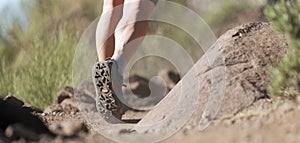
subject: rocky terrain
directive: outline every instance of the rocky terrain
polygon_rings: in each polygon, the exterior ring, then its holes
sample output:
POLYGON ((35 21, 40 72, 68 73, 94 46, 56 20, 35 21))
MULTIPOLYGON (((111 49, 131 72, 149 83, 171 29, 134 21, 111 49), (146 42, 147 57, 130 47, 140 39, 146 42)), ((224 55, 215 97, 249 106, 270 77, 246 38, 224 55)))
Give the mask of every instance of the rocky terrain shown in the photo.
MULTIPOLYGON (((168 72, 162 72, 164 79, 168 81, 168 88, 172 89, 151 111, 141 111, 128 108, 122 119, 124 123, 109 125, 102 122, 95 114, 93 84, 85 83, 79 88, 66 87, 59 92, 56 101, 43 112, 11 96, 0 101, 0 142, 104 142, 108 143, 114 142, 98 133, 108 131, 112 138, 119 137, 131 137, 121 142, 129 142, 139 140, 148 141, 139 138, 147 135, 164 134, 170 131, 177 131, 174 135, 160 141, 165 143, 182 142, 196 143, 201 142, 226 142, 230 143, 239 142, 271 143, 282 142, 295 143, 300 142, 300 106, 294 103, 273 99, 269 97, 268 87, 270 80, 268 73, 271 68, 277 64, 288 49, 288 45, 284 36, 277 33, 269 23, 256 22, 241 25, 228 31, 219 38, 217 43, 196 63, 194 68, 176 84, 179 78, 172 78, 168 72), (131 130, 134 125, 146 128, 131 130), (184 115, 187 120, 181 121, 184 115), (99 124, 91 123, 99 120, 99 124), (96 129, 94 125, 100 125, 96 129)), ((134 76, 129 79, 133 92, 141 98, 147 98, 149 91, 147 84, 148 80, 138 76, 134 76)))

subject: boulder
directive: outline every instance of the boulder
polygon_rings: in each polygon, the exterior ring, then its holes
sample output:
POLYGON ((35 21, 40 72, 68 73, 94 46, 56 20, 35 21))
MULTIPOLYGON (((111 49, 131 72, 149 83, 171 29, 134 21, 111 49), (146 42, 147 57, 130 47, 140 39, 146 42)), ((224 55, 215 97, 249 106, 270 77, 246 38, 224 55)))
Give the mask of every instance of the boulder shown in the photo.
POLYGON ((186 125, 193 128, 201 126, 205 129, 211 120, 236 113, 248 107, 261 99, 269 97, 268 86, 270 82, 269 71, 272 67, 279 63, 284 54, 287 52, 288 46, 286 39, 281 35, 275 31, 273 27, 268 23, 255 22, 243 25, 232 29, 223 34, 218 40, 205 54, 183 78, 169 93, 162 101, 158 104, 138 123, 143 129, 146 132, 159 130, 174 126, 179 122, 183 122, 182 118, 186 118, 186 125), (157 126, 145 128, 146 126, 155 125, 157 126), (163 122, 166 124, 159 124, 163 122))
POLYGON ((20 138, 28 140, 37 140, 39 139, 41 135, 47 135, 53 137, 55 136, 44 124, 40 119, 32 114, 29 110, 25 109, 20 106, 23 102, 14 97, 10 97, 5 100, 0 99, 0 128, 0 132, 5 133, 5 136, 11 140, 19 139, 20 138))
POLYGON ((6 102, 18 107, 22 108, 24 110, 28 111, 32 113, 42 113, 42 110, 27 103, 25 103, 17 98, 11 95, 9 95, 5 97, 4 100, 5 102, 6 100, 6 102))

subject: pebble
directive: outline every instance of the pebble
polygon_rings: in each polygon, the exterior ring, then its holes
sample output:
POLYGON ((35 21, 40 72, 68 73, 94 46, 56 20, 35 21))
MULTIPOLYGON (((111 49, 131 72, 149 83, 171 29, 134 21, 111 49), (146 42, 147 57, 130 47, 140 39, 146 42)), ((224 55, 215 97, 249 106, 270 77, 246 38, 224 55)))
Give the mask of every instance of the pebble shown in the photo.
POLYGON ((5 131, 5 133, 6 137, 11 138, 12 138, 14 134, 14 130, 12 126, 8 126, 5 131))
POLYGON ((297 96, 296 99, 296 101, 299 105, 300 103, 300 96, 297 96))
POLYGON ((10 125, 6 128, 5 133, 5 135, 9 138, 13 140, 16 139, 20 138, 20 137, 25 139, 32 140, 37 140, 39 139, 39 135, 35 132, 32 130, 31 130, 27 127, 21 124, 17 124, 19 123, 11 125, 10 125))
POLYGON ((293 110, 293 106, 292 105, 288 103, 285 103, 279 107, 279 110, 283 113, 287 113, 293 110))
POLYGON ((299 111, 300 111, 300 105, 298 105, 296 109, 299 111))
POLYGON ((85 129, 84 124, 80 122, 69 121, 65 121, 61 123, 60 126, 64 134, 64 135, 68 136, 72 136, 75 135, 82 130, 84 130, 85 129))

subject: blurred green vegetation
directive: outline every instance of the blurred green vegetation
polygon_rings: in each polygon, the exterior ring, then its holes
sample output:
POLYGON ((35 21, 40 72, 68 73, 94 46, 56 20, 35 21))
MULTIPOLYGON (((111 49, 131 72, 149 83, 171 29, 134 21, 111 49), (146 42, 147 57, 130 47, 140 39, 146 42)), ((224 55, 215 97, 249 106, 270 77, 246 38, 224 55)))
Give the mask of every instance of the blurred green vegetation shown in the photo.
MULTIPOLYGON (((87 1, 85 0, 29 0, 25 2, 31 1, 31 3, 24 3, 25 11, 28 21, 28 27, 22 28, 22 22, 14 21, 11 27, 6 29, 6 33, 0 33, 0 97, 4 97, 9 94, 13 95, 28 103, 43 109, 53 102, 58 91, 65 86, 72 85, 72 64, 74 52, 80 37, 83 31, 101 12, 102 0, 87 1)), ((184 47, 187 47, 187 51, 191 54, 195 61, 200 58, 202 52, 194 52, 194 50, 200 48, 192 37, 185 32, 175 26, 164 23, 151 23, 149 33, 168 37, 176 41, 184 47)), ((235 4, 225 4, 226 11, 215 10, 210 13, 205 20, 211 25, 217 25, 221 21, 230 20, 230 15, 237 11, 241 11, 245 8, 244 4, 233 3, 235 4)), ((171 1, 186 5, 184 0, 169 0, 171 1)), ((6 14, 2 12, 0 15, 6 14)))
POLYGON ((177 3, 182 5, 186 5, 186 0, 167 0, 169 1, 177 3))
POLYGON ((24 3, 24 5, 28 20, 28 27, 24 28, 21 27, 21 23, 15 20, 12 27, 8 29, 6 33, 0 33, 0 55, 1 59, 0 70, 0 96, 3 97, 9 94, 11 94, 19 98, 25 102, 36 106, 43 109, 53 102, 58 91, 65 86, 72 85, 71 81, 73 57, 80 35, 86 26, 100 14, 101 8, 99 1, 86 1, 82 0, 78 1, 64 0, 53 0, 49 1, 30 1, 34 3, 28 4, 24 3))
POLYGON ((266 8, 265 13, 268 19, 273 23, 277 30, 287 35, 288 35, 290 46, 288 53, 282 60, 278 67, 274 68, 271 74, 272 80, 270 90, 273 96, 286 98, 295 101, 296 97, 299 96, 300 86, 300 61, 299 57, 300 53, 300 0, 279 0, 275 3, 271 4, 266 8))
POLYGON ((245 1, 241 1, 237 3, 224 1, 223 3, 222 1, 221 7, 217 8, 206 13, 208 14, 203 15, 203 18, 207 23, 209 25, 214 29, 215 28, 222 27, 224 24, 229 22, 236 18, 237 15, 238 17, 238 13, 240 13, 252 7, 249 3, 245 1))

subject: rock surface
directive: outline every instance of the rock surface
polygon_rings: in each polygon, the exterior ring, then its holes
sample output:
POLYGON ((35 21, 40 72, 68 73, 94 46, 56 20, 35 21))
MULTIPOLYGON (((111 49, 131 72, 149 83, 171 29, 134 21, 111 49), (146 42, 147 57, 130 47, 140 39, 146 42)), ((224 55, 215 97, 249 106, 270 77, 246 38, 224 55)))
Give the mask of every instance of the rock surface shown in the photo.
MULTIPOLYGON (((269 69, 273 66, 277 64, 288 49, 288 45, 284 37, 275 32, 271 25, 267 23, 249 23, 230 30, 221 36, 216 44, 195 64, 194 69, 189 72, 160 103, 145 116, 138 124, 143 125, 156 124, 167 119, 172 123, 186 114, 179 114, 175 111, 185 110, 191 106, 197 107, 195 109, 191 108, 194 112, 186 126, 195 127, 199 126, 201 120, 206 122, 223 116, 234 114, 248 107, 259 100, 264 98, 268 98, 268 85, 270 81, 268 74, 269 69), (199 86, 200 90, 196 92, 192 90, 199 86), (197 97, 193 100, 188 100, 188 97, 197 97), (195 81, 196 76, 200 82, 195 81), (189 85, 183 85, 189 82, 189 85), (183 86, 185 91, 182 92, 183 86), (181 105, 173 103, 180 103, 181 105), (181 107, 183 109, 177 109, 181 107)), ((149 130, 156 130, 149 127, 149 130)))
POLYGON ((35 141, 39 140, 42 135, 46 135, 50 137, 54 137, 55 136, 39 118, 33 115, 33 113, 40 113, 38 112, 33 112, 35 108, 31 106, 31 107, 24 108, 24 103, 18 99, 12 96, 10 96, 5 98, 5 100, 0 99, 0 111, 1 115, 0 120, 0 130, 1 136, 10 140, 10 141, 17 140, 21 138, 25 139, 29 141, 35 141), (33 109, 31 110, 28 109, 33 109))

